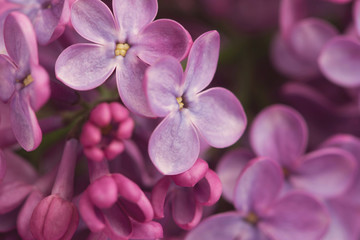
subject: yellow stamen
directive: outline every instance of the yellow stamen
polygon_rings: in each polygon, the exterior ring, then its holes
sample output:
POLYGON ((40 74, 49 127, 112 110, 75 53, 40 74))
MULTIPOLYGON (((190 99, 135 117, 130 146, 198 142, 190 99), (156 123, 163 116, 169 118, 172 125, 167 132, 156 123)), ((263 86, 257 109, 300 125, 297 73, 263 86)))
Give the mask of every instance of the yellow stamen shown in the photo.
POLYGON ((115 56, 119 56, 120 55, 124 57, 126 56, 127 51, 130 47, 129 44, 125 43, 120 43, 116 44, 115 52, 115 56))
POLYGON ((179 109, 182 109, 184 107, 184 103, 181 101, 183 101, 182 97, 177 97, 176 99, 179 105, 179 109))
POLYGON ((33 82, 33 79, 31 75, 30 74, 26 76, 26 77, 22 82, 23 86, 25 87, 29 85, 29 84, 33 82))
POLYGON ((249 223, 254 225, 259 221, 258 217, 255 213, 251 212, 244 218, 245 221, 249 223))

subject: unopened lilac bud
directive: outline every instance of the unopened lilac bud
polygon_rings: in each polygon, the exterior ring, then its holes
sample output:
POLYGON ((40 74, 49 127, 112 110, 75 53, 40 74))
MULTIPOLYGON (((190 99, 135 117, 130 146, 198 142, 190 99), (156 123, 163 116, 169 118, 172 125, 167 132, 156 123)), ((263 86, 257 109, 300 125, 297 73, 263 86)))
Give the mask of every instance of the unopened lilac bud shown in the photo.
POLYGON ((118 195, 117 186, 115 182, 111 176, 104 176, 92 183, 88 188, 88 194, 92 202, 99 208, 108 208, 112 206, 117 201, 118 195))
POLYGON ((41 201, 34 210, 34 211, 31 217, 30 224, 31 232, 36 240, 70 240, 74 234, 77 228, 79 221, 79 216, 76 208, 74 204, 56 195, 50 195, 41 201))

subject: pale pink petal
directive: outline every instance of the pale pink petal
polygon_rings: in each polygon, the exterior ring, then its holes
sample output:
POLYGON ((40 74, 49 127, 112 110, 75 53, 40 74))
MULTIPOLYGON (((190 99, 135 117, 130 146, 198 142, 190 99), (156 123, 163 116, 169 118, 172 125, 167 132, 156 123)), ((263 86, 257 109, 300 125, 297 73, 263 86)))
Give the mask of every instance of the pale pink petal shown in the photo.
POLYGON ((345 192, 353 181, 355 176, 355 171, 357 166, 355 158, 349 153, 341 149, 333 148, 323 148, 325 149, 318 150, 304 156, 294 174, 290 177, 289 181, 296 187, 304 190, 317 196, 328 198, 338 196, 345 192))
POLYGON ((185 87, 186 94, 191 96, 194 94, 199 92, 205 88, 212 80, 214 76, 216 69, 218 61, 220 46, 220 34, 216 31, 210 31, 205 33, 196 39, 190 51, 189 55, 186 69, 185 74, 185 87))
POLYGON ((123 60, 123 63, 117 67, 116 72, 116 80, 119 94, 123 102, 129 110, 137 114, 143 115, 148 117, 152 117, 155 115, 151 112, 145 92, 143 84, 143 80, 145 71, 148 66, 143 62, 132 52, 129 51, 133 49, 129 49, 126 56, 123 60))
POLYGON ((145 27, 133 41, 136 48, 137 55, 145 62, 151 65, 157 61, 161 57, 169 55, 175 57, 178 61, 183 60, 186 56, 190 48, 192 41, 190 34, 178 23, 172 20, 166 19, 161 19, 153 22, 145 27))
POLYGON ((121 1, 113 1, 113 9, 116 21, 121 31, 123 31, 125 36, 130 36, 137 33, 146 25, 153 21, 157 13, 158 5, 156 0, 149 0, 145 1, 141 0, 123 0, 121 1))
POLYGON ((111 42, 116 43, 116 30, 114 18, 109 8, 102 1, 96 0, 78 0, 72 5, 71 10, 71 22, 75 29, 81 36, 90 41, 97 43, 103 43, 111 42))
POLYGON ((31 77, 32 75, 34 81, 28 86, 23 89, 23 92, 27 94, 29 96, 30 100, 31 107, 36 111, 40 109, 49 99, 51 93, 50 89, 49 76, 45 69, 42 66, 38 65, 33 65, 32 63, 31 68, 31 77))
POLYGON ((287 195, 278 201, 269 209, 264 213, 263 220, 260 222, 259 227, 266 235, 270 236, 274 239, 281 240, 320 240, 327 229, 329 222, 329 217, 323 205, 310 195, 295 192, 287 195))
POLYGON ((17 140, 22 147, 27 151, 31 151, 37 148, 40 143, 42 139, 42 133, 36 116, 28 101, 18 94, 15 94, 11 100, 10 105, 11 106, 10 117, 14 134, 17 140))
POLYGON ((308 132, 305 120, 303 118, 298 112, 291 108, 283 105, 273 105, 263 110, 254 120, 250 133, 250 137, 251 145, 255 153, 259 156, 265 156, 277 161, 283 166, 291 169, 295 163, 293 162, 304 153, 307 144, 308 136, 308 132))
MULTIPOLYGON (((199 94, 195 100, 190 102, 188 107, 190 112, 191 120, 199 131, 201 135, 209 145, 219 148, 227 147, 235 143, 242 135, 245 129, 247 122, 246 115, 240 102, 233 93, 226 89, 217 87, 218 88, 212 88, 199 94)), ((186 98, 185 103, 186 105, 186 98)))
POLYGON ((223 188, 223 196, 227 201, 231 202, 233 201, 234 191, 237 179, 242 171, 245 167, 248 162, 256 156, 253 153, 247 150, 243 149, 238 149, 240 150, 235 150, 227 152, 220 160, 217 166, 216 171, 221 181, 223 188))
POLYGON ((36 38, 34 30, 32 25, 30 21, 26 16, 19 12, 13 12, 9 14, 4 23, 4 42, 6 46, 7 51, 12 60, 21 68, 28 65, 29 61, 38 64, 38 52, 36 38))
POLYGON ((355 87, 360 85, 360 44, 351 39, 344 37, 337 37, 327 43, 324 47, 319 58, 319 65, 322 72, 328 79, 336 84, 345 87, 355 87))
POLYGON ((116 60, 114 57, 114 53, 109 49, 103 46, 92 44, 74 44, 63 51, 57 60, 55 66, 56 76, 66 85, 77 90, 89 90, 95 88, 105 82, 114 70, 116 65, 116 60))
POLYGON ((256 158, 247 164, 240 176, 235 187, 234 196, 234 205, 241 214, 246 215, 251 212, 257 214, 261 213, 270 206, 277 198, 283 185, 283 174, 278 164, 275 162, 266 158, 256 158))
POLYGON ((255 228, 251 225, 242 220, 242 216, 236 212, 225 212, 227 213, 218 214, 204 220, 195 228, 186 235, 185 240, 197 240, 201 239, 212 240, 233 240, 237 239, 246 240, 270 240, 265 237, 255 228))
POLYGON ((154 114, 160 117, 163 117, 170 113, 179 109, 179 103, 177 102, 177 98, 182 96, 181 86, 183 79, 183 71, 181 66, 179 62, 174 58, 169 56, 163 58, 147 69, 145 74, 144 83, 145 88, 150 108, 154 114))
POLYGON ((200 143, 196 131, 187 116, 186 108, 181 111, 172 113, 164 119, 157 127, 152 134, 149 141, 149 149, 148 149, 151 160, 158 170, 164 174, 173 175, 184 172, 191 168, 197 159, 200 151, 200 143))

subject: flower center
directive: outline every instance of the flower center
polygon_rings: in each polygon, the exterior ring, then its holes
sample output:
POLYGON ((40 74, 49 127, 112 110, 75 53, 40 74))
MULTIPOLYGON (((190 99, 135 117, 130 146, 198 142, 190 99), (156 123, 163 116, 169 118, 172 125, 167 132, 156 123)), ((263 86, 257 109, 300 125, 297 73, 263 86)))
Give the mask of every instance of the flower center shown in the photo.
POLYGON ((289 169, 285 167, 283 167, 282 170, 283 170, 284 178, 287 179, 290 177, 291 173, 289 169))
POLYGON ((115 52, 115 56, 119 56, 120 55, 124 57, 126 56, 127 51, 130 47, 129 44, 125 43, 120 43, 116 44, 115 52))
POLYGON ((27 86, 31 83, 33 82, 33 78, 30 74, 28 75, 22 80, 18 80, 16 81, 22 84, 22 87, 26 87, 27 86))
POLYGON ((243 219, 247 222, 253 225, 256 225, 258 223, 259 219, 257 215, 255 213, 251 212, 243 219))
POLYGON ((184 103, 181 101, 183 101, 182 97, 177 97, 176 99, 178 103, 180 111, 184 106, 184 103))

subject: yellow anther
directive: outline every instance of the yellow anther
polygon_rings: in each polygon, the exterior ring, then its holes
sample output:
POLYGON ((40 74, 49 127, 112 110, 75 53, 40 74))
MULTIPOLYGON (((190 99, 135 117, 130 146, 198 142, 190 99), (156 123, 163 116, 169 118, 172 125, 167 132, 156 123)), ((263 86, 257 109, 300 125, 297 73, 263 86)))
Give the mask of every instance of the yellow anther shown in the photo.
POLYGON ((126 56, 127 51, 130 47, 129 44, 125 43, 120 43, 116 44, 115 52, 115 56, 119 56, 120 55, 124 57, 126 56))
POLYGON ((258 220, 259 221, 258 217, 255 213, 251 212, 244 218, 245 221, 249 223, 254 225, 257 224, 258 220))
POLYGON ((179 109, 182 109, 184 107, 184 103, 181 101, 183 101, 182 97, 177 97, 176 99, 179 105, 179 109))
POLYGON ((22 82, 23 86, 25 87, 29 85, 29 84, 33 82, 33 79, 31 75, 30 74, 26 76, 26 77, 22 82))

